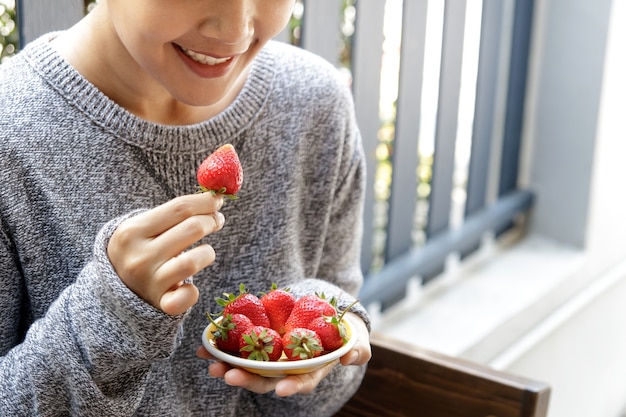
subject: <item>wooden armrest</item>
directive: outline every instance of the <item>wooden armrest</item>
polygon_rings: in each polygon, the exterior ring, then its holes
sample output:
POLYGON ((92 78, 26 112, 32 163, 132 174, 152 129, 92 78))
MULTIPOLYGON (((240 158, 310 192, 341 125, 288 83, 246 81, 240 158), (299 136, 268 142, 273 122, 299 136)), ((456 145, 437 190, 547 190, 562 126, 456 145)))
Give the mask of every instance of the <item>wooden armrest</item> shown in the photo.
POLYGON ((418 416, 433 417, 543 417, 547 415, 550 387, 544 383, 517 376, 458 358, 451 357, 413 346, 372 333, 373 356, 361 386, 355 395, 335 416, 340 417, 418 416))

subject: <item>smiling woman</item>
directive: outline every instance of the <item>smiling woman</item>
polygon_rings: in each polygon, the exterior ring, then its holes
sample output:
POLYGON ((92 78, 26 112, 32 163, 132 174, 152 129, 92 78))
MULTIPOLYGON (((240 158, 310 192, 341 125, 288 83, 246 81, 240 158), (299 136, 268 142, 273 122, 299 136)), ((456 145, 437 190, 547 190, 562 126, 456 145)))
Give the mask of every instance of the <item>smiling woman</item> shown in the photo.
POLYGON ((111 0, 99 4, 78 24, 60 35, 52 43, 66 60, 114 101, 144 119, 167 124, 193 124, 214 116, 227 107, 242 88, 253 60, 266 43, 283 29, 292 14, 293 0, 283 0, 273 3, 273 7, 259 7, 257 2, 240 1, 227 6, 222 2, 187 2, 188 6, 172 8, 169 1, 134 2, 129 4, 111 0), (93 25, 107 30, 91 31, 93 25), (151 103, 163 103, 158 108, 151 103), (135 16, 145 16, 139 21, 135 16))
MULTIPOLYGON (((369 314, 355 299, 363 279, 359 263, 365 160, 351 94, 339 70, 315 54, 271 39, 287 26, 296 0, 179 0, 173 8, 171 0, 103 0, 71 28, 37 35, 0 70, 0 125, 0 289, 0 409, 8 415, 71 414, 86 416, 183 415, 231 416, 288 415, 332 416, 357 389, 371 355, 369 343, 369 314), (270 379, 216 360, 201 344, 209 301, 240 284, 250 287, 289 287, 297 299, 317 292, 337 301, 337 308, 352 312, 354 343, 337 361, 303 374, 270 379), (246 177, 234 200, 224 204, 222 194, 198 193, 196 171, 206 156, 228 142, 235 147, 246 177)), ((26 19, 43 16, 40 0, 22 1, 37 12, 26 19)), ((57 0, 69 5, 55 13, 84 11, 70 0, 57 0)))

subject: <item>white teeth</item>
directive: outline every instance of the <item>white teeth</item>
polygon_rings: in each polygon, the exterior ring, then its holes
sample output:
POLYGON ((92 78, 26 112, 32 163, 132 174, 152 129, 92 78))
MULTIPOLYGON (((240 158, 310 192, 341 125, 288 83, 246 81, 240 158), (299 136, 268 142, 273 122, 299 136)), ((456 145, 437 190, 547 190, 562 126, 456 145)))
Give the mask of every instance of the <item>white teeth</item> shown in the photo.
POLYGON ((222 58, 216 58, 195 52, 181 47, 181 49, 184 53, 195 61, 207 65, 214 65, 224 63, 230 60, 232 57, 222 58))

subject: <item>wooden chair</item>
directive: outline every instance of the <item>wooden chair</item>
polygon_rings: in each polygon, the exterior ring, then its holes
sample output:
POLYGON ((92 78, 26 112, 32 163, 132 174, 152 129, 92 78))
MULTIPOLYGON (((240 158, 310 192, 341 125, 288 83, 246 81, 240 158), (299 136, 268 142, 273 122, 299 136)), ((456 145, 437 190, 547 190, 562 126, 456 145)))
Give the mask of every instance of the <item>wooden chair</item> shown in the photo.
POLYGON ((373 356, 361 387, 349 402, 337 413, 335 417, 405 417, 546 417, 550 391, 546 384, 499 371, 461 359, 443 355, 402 343, 373 333, 372 340, 373 356))

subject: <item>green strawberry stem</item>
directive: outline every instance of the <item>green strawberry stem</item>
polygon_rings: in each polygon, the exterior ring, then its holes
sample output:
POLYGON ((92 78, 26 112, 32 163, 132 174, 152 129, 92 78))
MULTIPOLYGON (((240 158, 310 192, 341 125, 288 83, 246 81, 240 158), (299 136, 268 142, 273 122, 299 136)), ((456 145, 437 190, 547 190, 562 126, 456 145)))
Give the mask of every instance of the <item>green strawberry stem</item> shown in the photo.
POLYGON ((238 196, 231 194, 225 194, 226 188, 227 187, 223 187, 219 190, 215 190, 209 189, 200 185, 198 185, 197 194, 205 193, 207 192, 212 194, 213 195, 220 194, 227 198, 231 200, 235 200, 239 198, 238 196))
MULTIPOLYGON (((276 283, 272 283, 269 291, 261 291, 259 292, 259 296, 267 295, 270 292, 279 289, 278 285, 276 283)), ((292 290, 288 287, 281 288, 281 289, 286 292, 290 292, 292 290)))
POLYGON ((209 320, 216 328, 221 329, 225 329, 224 326, 222 326, 213 319, 212 315, 208 312, 205 313, 205 314, 209 320))
POLYGON ((339 332, 339 334, 343 341, 343 344, 347 343, 348 338, 346 332, 345 324, 343 324, 343 318, 346 312, 348 312, 353 306, 360 301, 357 299, 344 309, 338 317, 334 317, 326 318, 327 322, 334 324, 339 332))
POLYGON ((226 307, 230 302, 234 301, 237 297, 247 293, 248 292, 245 287, 245 284, 241 283, 240 282, 239 289, 239 294, 237 295, 233 293, 223 293, 224 298, 216 297, 215 300, 218 305, 222 307, 226 307))
POLYGON ((344 309, 338 317, 338 322, 341 322, 346 312, 347 312, 355 305, 360 301, 357 299, 344 309))
MULTIPOLYGON (((222 322, 218 323, 213 319, 210 313, 206 312, 205 314, 209 320, 216 328, 216 330, 212 332, 215 338, 221 338, 222 340, 226 340, 228 336, 228 331, 234 329, 234 324, 229 322, 227 326, 222 325, 226 319, 228 321, 225 317, 222 317, 222 322)), ((232 316, 230 319, 232 320, 232 316)))
POLYGON ((258 334, 254 331, 250 332, 250 334, 243 334, 242 336, 246 343, 246 345, 239 350, 242 352, 249 352, 249 355, 247 359, 259 361, 269 361, 270 359, 269 354, 273 353, 274 345, 272 344, 273 340, 273 336, 268 334, 267 330, 264 330, 258 334))

